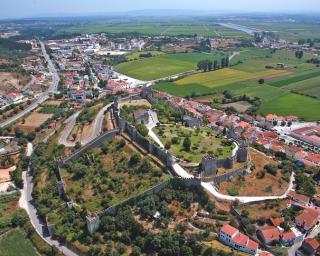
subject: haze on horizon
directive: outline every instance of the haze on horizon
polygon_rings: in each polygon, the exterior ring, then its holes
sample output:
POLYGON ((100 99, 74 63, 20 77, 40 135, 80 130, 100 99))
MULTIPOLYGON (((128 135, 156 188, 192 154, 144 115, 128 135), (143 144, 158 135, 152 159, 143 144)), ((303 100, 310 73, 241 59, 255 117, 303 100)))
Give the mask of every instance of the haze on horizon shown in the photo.
POLYGON ((303 1, 299 0, 266 0, 262 1, 250 0, 228 0, 224 1, 210 0, 164 0, 155 2, 151 0, 124 0, 120 1, 100 0, 1 0, 0 19, 11 18, 49 16, 84 15, 90 15, 108 13, 120 13, 138 10, 161 10, 166 9, 207 11, 231 13, 238 12, 253 12, 296 13, 320 12, 320 4, 319 0, 307 0, 303 1))

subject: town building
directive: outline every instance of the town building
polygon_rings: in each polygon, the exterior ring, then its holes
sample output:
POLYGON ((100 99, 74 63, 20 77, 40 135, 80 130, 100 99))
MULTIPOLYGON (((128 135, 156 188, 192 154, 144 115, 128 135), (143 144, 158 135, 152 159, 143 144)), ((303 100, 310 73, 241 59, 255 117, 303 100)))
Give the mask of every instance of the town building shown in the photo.
POLYGON ((294 138, 302 141, 309 144, 320 148, 320 127, 316 126, 310 126, 301 128, 295 130, 290 133, 290 136, 294 138))
POLYGON ((279 243, 280 239, 280 232, 279 228, 272 226, 267 226, 269 227, 265 227, 258 230, 257 233, 258 238, 266 245, 270 245, 274 244, 279 243))
POLYGON ((316 255, 319 250, 320 245, 318 241, 316 239, 310 238, 308 238, 304 240, 302 245, 300 249, 299 247, 299 250, 303 251, 304 255, 316 255))
POLYGON ((219 233, 218 237, 221 242, 230 246, 238 250, 251 254, 255 255, 257 253, 258 249, 258 243, 252 240, 247 236, 243 234, 237 229, 228 224, 225 224, 221 229, 219 233))
POLYGON ((138 109, 132 112, 134 113, 132 113, 135 123, 140 124, 148 124, 149 122, 149 115, 148 110, 144 109, 138 109))
POLYGON ((307 232, 311 230, 314 226, 318 224, 320 219, 320 215, 318 211, 314 209, 310 208, 305 208, 302 213, 295 218, 295 222, 298 227, 304 232, 307 232))

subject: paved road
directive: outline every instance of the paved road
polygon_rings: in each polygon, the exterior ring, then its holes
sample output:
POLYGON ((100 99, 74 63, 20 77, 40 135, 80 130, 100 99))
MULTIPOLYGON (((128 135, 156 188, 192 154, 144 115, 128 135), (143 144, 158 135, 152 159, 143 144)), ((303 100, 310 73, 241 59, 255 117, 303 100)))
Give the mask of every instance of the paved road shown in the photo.
MULTIPOLYGON (((82 146, 87 144, 99 136, 102 132, 103 121, 105 116, 105 111, 114 103, 109 103, 109 104, 102 108, 98 113, 94 121, 92 131, 89 137, 86 138, 81 140, 81 144, 82 146)), ((59 138, 59 144, 63 144, 67 147, 74 147, 76 143, 77 142, 71 142, 67 139, 76 123, 76 119, 80 113, 81 112, 77 112, 66 120, 65 122, 67 125, 66 127, 59 138)))
POLYGON ((48 65, 49 72, 51 73, 52 77, 52 83, 48 91, 49 92, 55 93, 58 92, 58 86, 60 79, 56 69, 49 56, 46 51, 45 46, 43 42, 39 41, 43 55, 48 65))
POLYGON ((91 141, 93 140, 101 134, 102 130, 103 123, 105 115, 105 112, 113 103, 114 102, 110 103, 101 109, 98 113, 94 121, 94 122, 91 135, 87 138, 82 140, 81 143, 82 145, 86 145, 87 144, 91 141))
MULTIPOLYGON (((303 241, 303 240, 296 243, 291 247, 288 250, 288 256, 295 256, 296 253, 301 246, 303 242, 303 241)), ((319 225, 315 227, 309 235, 304 238, 313 238, 317 236, 320 232, 320 223, 319 225)))
POLYGON ((44 43, 40 41, 40 43, 43 55, 46 60, 48 64, 48 68, 50 72, 52 75, 52 82, 50 87, 48 91, 43 93, 40 93, 35 101, 30 104, 26 109, 20 112, 16 115, 10 118, 9 118, 0 124, 1 129, 2 128, 11 124, 15 122, 36 108, 45 101, 49 98, 48 92, 57 92, 58 84, 60 80, 57 72, 54 66, 45 49, 44 43))
POLYGON ((5 121, 0 124, 1 129, 2 128, 11 124, 15 122, 19 119, 26 115, 26 114, 30 112, 36 108, 50 97, 48 95, 47 93, 41 93, 35 101, 31 103, 28 107, 14 116, 5 120, 5 121))
POLYGON ((75 126, 76 120, 80 113, 80 111, 77 112, 69 117, 69 118, 64 121, 64 122, 66 125, 66 126, 58 140, 59 144, 65 145, 67 147, 74 147, 76 143, 77 142, 72 142, 68 141, 68 138, 74 126, 75 126))
MULTIPOLYGON (((24 187, 21 191, 21 196, 19 202, 19 206, 27 211, 31 223, 36 231, 43 240, 50 245, 55 247, 66 256, 78 256, 78 255, 66 247, 62 245, 57 241, 52 239, 48 234, 44 224, 40 220, 37 215, 37 211, 31 202, 33 201, 32 195, 33 185, 32 178, 30 171, 30 165, 27 170, 22 173, 24 183, 24 187)), ((27 155, 31 155, 33 150, 32 144, 29 142, 27 149, 27 155)))

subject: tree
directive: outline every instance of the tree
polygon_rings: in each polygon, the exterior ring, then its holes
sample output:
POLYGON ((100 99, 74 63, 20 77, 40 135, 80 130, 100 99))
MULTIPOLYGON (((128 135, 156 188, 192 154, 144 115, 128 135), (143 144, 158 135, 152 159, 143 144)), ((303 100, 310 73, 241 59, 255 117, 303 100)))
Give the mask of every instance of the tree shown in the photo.
POLYGON ((222 58, 221 61, 221 68, 224 68, 226 66, 226 62, 225 58, 222 58))
POLYGON ((264 84, 265 82, 266 81, 262 78, 261 77, 258 81, 259 84, 264 84))
POLYGON ((185 151, 189 152, 191 147, 191 141, 189 137, 186 137, 183 142, 183 146, 185 151))
POLYGON ((170 141, 166 141, 165 145, 165 149, 167 149, 167 150, 171 148, 172 142, 170 141))
POLYGON ((218 69, 218 61, 216 60, 214 60, 213 65, 213 69, 216 70, 218 69))
POLYGON ((149 132, 147 128, 144 124, 140 124, 136 125, 136 127, 138 131, 141 135, 145 137, 147 136, 149 132))
POLYGON ((296 58, 301 59, 302 58, 304 54, 302 50, 298 50, 300 51, 296 51, 295 54, 296 58))
POLYGON ((134 166, 140 163, 141 159, 140 155, 138 153, 134 153, 131 157, 129 161, 129 165, 132 166, 134 166))
POLYGON ((27 214, 24 210, 20 209, 13 213, 11 220, 11 224, 13 227, 22 226, 26 224, 28 220, 28 216, 27 214))
POLYGON ((253 235, 254 234, 256 230, 255 225, 251 224, 247 226, 247 231, 249 235, 253 235))
POLYGON ((268 164, 264 166, 264 168, 266 171, 274 176, 278 175, 277 174, 278 167, 276 165, 268 164))
POLYGON ((225 59, 225 66, 228 67, 229 65, 229 59, 228 55, 225 59))

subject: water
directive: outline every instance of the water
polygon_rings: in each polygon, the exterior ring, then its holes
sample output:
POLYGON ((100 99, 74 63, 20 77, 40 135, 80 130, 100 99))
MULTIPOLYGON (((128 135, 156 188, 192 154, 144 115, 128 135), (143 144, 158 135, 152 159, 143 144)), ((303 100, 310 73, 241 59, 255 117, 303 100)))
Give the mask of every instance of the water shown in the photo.
POLYGON ((219 23, 219 25, 229 28, 244 32, 245 33, 246 33, 253 36, 255 34, 253 33, 259 32, 259 31, 252 28, 251 28, 244 26, 231 23, 219 23))

